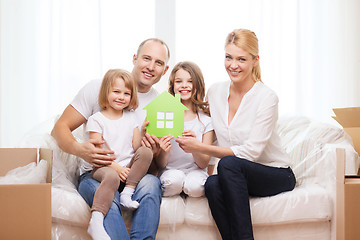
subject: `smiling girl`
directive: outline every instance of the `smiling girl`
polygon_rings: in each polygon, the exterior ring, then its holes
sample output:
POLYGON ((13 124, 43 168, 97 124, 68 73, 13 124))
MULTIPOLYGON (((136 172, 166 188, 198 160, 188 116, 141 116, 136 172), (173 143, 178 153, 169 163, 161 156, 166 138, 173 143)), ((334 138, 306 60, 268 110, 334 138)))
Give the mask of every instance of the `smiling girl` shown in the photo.
MULTIPOLYGON (((157 160, 158 167, 160 168, 160 178, 162 186, 163 196, 171 196, 179 194, 183 191, 186 194, 192 197, 199 197, 204 195, 204 184, 208 176, 207 169, 209 162, 210 156, 199 153, 187 153, 183 151, 175 140, 173 136, 166 136, 160 139, 160 145, 161 151, 157 160)), ((196 64, 189 62, 180 62, 175 66, 170 75, 169 82, 169 87, 168 91, 173 95, 177 94, 181 94, 181 102, 190 110, 186 110, 184 116, 184 128, 183 137, 191 138, 206 144, 212 144, 214 134, 207 102, 204 102, 205 90, 205 86, 203 76, 200 69, 196 64)))
POLYGON ((132 196, 137 185, 140 180, 147 172, 153 157, 152 152, 149 148, 144 147, 140 147, 142 138, 145 133, 140 133, 134 111, 138 107, 137 90, 136 85, 130 73, 124 70, 118 69, 111 69, 105 75, 99 93, 99 104, 102 110, 89 117, 86 127, 86 131, 89 135, 89 139, 106 140, 104 146, 96 146, 113 150, 116 158, 111 165, 105 166, 97 166, 93 169, 92 165, 84 161, 82 166, 82 170, 91 172, 93 178, 101 183, 95 193, 92 204, 92 215, 87 232, 95 239, 110 239, 103 225, 103 221, 119 188, 123 190, 120 195, 120 204, 126 208, 135 209, 139 208, 139 203, 132 200, 132 196))

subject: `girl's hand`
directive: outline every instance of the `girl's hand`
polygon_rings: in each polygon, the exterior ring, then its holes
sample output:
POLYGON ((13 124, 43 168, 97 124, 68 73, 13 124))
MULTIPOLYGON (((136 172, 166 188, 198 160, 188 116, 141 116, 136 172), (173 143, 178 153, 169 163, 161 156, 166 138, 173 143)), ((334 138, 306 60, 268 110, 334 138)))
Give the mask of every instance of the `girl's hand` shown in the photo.
POLYGON ((186 137, 191 137, 196 138, 196 134, 191 130, 184 130, 183 133, 183 135, 181 136, 186 137))
POLYGON ((128 175, 130 171, 130 168, 120 166, 119 170, 118 171, 119 176, 121 181, 124 182, 126 182, 128 175))
POLYGON ((146 128, 149 123, 150 122, 145 120, 142 125, 141 128, 141 129, 140 133, 142 138, 144 137, 146 132, 146 128))
POLYGON ((162 150, 167 153, 167 151, 168 153, 171 147, 171 143, 170 140, 174 138, 173 136, 169 135, 162 137, 159 142, 159 143, 161 150, 162 150))
POLYGON ((154 155, 154 156, 159 152, 160 148, 159 143, 159 139, 155 136, 148 133, 146 133, 141 142, 141 145, 147 147, 151 149, 154 155))
POLYGON ((113 163, 109 166, 112 168, 117 172, 120 178, 121 182, 126 182, 128 175, 130 171, 130 168, 126 167, 124 167, 115 162, 111 162, 113 163))

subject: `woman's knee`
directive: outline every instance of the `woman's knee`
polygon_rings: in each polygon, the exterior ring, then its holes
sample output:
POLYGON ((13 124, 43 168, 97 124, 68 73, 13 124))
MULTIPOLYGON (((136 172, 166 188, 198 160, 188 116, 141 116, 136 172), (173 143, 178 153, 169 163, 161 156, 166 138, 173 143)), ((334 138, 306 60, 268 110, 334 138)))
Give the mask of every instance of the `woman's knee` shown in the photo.
POLYGON ((208 177, 204 185, 205 195, 207 196, 215 192, 217 188, 218 189, 219 189, 218 178, 218 176, 216 175, 212 175, 208 177))
POLYGON ((227 156, 222 158, 221 158, 218 163, 218 170, 221 169, 229 169, 233 168, 234 162, 240 160, 234 156, 227 156))
POLYGON ((240 158, 233 156, 228 156, 221 158, 218 164, 218 174, 222 175, 225 171, 225 175, 227 171, 233 171, 235 170, 240 173, 244 171, 245 168, 246 170, 246 165, 248 162, 248 160, 240 158))

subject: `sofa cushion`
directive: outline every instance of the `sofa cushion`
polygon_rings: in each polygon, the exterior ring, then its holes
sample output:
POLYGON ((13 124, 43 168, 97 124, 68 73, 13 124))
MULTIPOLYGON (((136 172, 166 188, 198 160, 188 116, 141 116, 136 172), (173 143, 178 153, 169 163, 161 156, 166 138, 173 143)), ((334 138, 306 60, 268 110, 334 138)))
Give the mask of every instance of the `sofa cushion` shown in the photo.
POLYGON ((333 214, 332 209, 333 204, 328 193, 324 188, 317 184, 309 184, 305 186, 298 186, 292 191, 279 194, 271 197, 257 198, 251 198, 250 203, 253 225, 265 225, 280 224, 296 222, 306 222, 327 221, 331 219, 333 214))
POLYGON ((213 225, 215 224, 211 214, 207 199, 206 197, 195 198, 191 197, 187 197, 186 199, 185 212, 185 221, 187 224, 194 225, 213 225))
POLYGON ((176 225, 184 223, 185 207, 184 199, 179 195, 171 197, 163 197, 162 200, 160 210, 160 225, 176 225))
MULTIPOLYGON (((282 193, 272 197, 256 198, 251 198, 250 202, 253 226, 268 225, 298 222, 303 222, 326 221, 330 220, 332 216, 332 203, 330 197, 324 188, 316 184, 295 187, 294 191, 282 193)), ((185 221, 187 224, 202 225, 214 225, 214 221, 211 214, 206 197, 200 198, 193 198, 189 197, 186 198, 185 211, 185 221)))

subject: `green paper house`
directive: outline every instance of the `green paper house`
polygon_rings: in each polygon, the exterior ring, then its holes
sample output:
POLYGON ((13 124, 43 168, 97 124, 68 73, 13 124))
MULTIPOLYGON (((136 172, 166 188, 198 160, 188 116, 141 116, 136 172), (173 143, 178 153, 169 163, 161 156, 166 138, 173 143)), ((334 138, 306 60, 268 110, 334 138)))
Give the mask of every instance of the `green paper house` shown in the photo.
POLYGON ((147 133, 160 137, 168 135, 171 135, 175 137, 181 136, 184 129, 184 111, 189 109, 183 105, 180 100, 180 94, 176 94, 175 97, 166 91, 164 91, 152 101, 142 109, 146 109, 146 117, 149 122, 147 126, 147 133))

